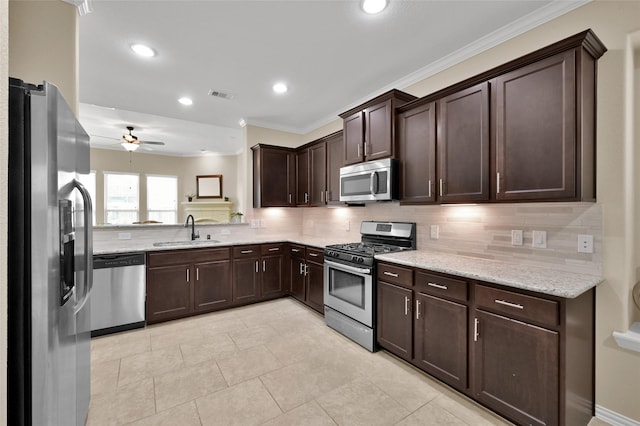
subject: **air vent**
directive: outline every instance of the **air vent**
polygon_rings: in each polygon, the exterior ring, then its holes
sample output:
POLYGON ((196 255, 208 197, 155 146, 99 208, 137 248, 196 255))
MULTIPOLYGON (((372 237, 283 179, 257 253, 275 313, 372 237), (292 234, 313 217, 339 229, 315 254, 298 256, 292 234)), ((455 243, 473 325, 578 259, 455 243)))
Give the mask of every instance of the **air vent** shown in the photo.
POLYGON ((227 93, 221 91, 210 89, 207 95, 217 97, 228 100, 232 100, 235 96, 233 94, 227 93))

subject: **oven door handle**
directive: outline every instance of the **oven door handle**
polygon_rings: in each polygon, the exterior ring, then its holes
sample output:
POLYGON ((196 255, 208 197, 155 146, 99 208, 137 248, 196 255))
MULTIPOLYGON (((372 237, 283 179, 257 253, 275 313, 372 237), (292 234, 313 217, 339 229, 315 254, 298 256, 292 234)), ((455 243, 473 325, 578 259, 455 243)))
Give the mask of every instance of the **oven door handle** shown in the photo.
POLYGON ((371 273, 371 269, 369 268, 359 268, 346 265, 339 263, 329 261, 325 260, 325 264, 336 269, 340 269, 346 271, 355 273, 360 274, 366 274, 370 275, 371 273))

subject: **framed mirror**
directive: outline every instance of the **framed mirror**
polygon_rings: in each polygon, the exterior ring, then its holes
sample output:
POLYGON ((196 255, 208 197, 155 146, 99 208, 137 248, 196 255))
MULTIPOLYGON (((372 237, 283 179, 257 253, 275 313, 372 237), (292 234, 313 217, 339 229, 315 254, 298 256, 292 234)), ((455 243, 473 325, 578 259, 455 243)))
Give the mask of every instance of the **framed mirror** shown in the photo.
POLYGON ((223 175, 200 175, 196 176, 197 198, 206 198, 204 199, 213 198, 223 198, 223 188, 222 183, 223 175))

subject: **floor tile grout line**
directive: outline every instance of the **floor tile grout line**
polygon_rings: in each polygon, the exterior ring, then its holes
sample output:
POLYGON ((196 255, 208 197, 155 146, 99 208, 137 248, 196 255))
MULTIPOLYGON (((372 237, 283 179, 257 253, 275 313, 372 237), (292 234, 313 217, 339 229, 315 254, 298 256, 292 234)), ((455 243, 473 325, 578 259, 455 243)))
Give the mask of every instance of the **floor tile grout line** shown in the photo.
MULTIPOLYGON (((259 379, 262 385, 267 392, 271 398, 281 411, 281 415, 286 413, 285 411, 280 405, 277 400, 271 392, 268 387, 264 382, 261 376, 256 377, 259 379)), ((273 419, 270 419, 266 421, 269 421, 273 419)))
POLYGON ((339 425, 339 424, 335 418, 324 408, 318 399, 319 398, 314 398, 312 401, 316 403, 320 408, 332 421, 336 426, 339 425))

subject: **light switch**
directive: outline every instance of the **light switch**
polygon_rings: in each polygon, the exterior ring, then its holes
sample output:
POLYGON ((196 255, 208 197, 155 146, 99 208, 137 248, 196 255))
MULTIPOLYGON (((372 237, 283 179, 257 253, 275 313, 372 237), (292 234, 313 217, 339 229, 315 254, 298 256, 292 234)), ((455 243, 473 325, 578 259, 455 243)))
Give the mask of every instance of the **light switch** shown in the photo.
POLYGON ((532 247, 535 248, 547 248, 547 236, 546 231, 533 231, 532 234, 532 247))

